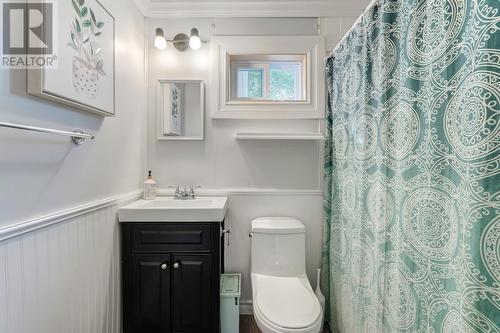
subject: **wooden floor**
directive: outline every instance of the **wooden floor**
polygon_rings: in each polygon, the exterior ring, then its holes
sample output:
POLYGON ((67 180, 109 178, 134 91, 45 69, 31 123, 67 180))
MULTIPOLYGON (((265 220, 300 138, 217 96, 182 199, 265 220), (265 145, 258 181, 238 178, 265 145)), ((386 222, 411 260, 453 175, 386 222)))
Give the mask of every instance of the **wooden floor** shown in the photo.
MULTIPOLYGON (((238 333, 261 333, 252 315, 241 315, 240 318, 240 332, 238 333)), ((330 333, 330 331, 325 323, 325 327, 323 333, 330 333)))

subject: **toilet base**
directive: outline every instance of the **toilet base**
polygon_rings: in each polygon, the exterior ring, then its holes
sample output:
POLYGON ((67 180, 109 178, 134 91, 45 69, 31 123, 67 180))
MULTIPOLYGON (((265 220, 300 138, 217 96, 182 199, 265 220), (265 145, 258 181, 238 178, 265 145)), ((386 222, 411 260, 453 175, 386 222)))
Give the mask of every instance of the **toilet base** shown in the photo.
POLYGON ((312 326, 307 328, 295 329, 289 329, 285 328, 277 327, 266 322, 266 321, 259 313, 258 309, 254 305, 253 310, 253 315, 256 322, 258 326, 262 333, 319 333, 322 325, 323 315, 321 315, 320 319, 312 326))
MULTIPOLYGON (((275 277, 252 273, 251 275, 253 300, 253 315, 259 329, 264 333, 319 333, 324 319, 324 314, 314 294, 305 274, 302 276, 293 277, 300 282, 302 279, 302 283, 306 283, 311 295, 318 303, 319 313, 316 320, 309 322, 308 326, 297 328, 288 328, 277 325, 269 320, 266 316, 261 313, 260 308, 257 303, 257 289, 262 287, 262 285, 266 279, 268 284, 270 280, 283 279, 283 277, 275 277)), ((283 281, 278 284, 283 286, 283 281)), ((287 277, 284 279, 288 279, 291 277, 287 277)))

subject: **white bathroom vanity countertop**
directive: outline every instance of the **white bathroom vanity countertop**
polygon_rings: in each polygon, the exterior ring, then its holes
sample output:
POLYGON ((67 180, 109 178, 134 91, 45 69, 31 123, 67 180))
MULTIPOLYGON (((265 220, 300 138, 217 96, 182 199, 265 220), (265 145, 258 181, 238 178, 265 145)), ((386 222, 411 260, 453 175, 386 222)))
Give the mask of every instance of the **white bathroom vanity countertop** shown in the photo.
POLYGON ((172 197, 158 197, 153 200, 138 200, 119 209, 119 221, 122 222, 220 222, 224 220, 228 205, 228 197, 197 197, 191 200, 176 200, 172 197))

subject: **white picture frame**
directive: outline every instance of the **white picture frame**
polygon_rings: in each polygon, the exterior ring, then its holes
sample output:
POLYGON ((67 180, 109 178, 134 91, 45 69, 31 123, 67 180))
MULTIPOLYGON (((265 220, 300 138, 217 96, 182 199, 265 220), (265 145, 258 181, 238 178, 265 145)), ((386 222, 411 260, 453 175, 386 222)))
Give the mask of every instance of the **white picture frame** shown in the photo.
POLYGON ((32 95, 81 110, 104 116, 115 116, 115 19, 102 5, 98 0, 64 0, 58 2, 58 19, 59 30, 55 31, 58 51, 56 68, 27 69, 27 92, 32 95))

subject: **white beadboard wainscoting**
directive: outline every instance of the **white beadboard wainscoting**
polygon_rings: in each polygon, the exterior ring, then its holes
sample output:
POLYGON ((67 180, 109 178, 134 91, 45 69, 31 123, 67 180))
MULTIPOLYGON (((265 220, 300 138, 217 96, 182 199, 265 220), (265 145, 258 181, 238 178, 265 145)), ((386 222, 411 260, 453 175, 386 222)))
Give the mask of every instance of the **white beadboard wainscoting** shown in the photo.
POLYGON ((117 210, 119 206, 139 197, 139 192, 98 201, 45 217, 18 224, 8 230, 0 228, 0 276, 0 333, 63 333, 78 332, 95 333, 108 332, 117 333, 121 332, 121 303, 119 230, 117 220, 117 210))

